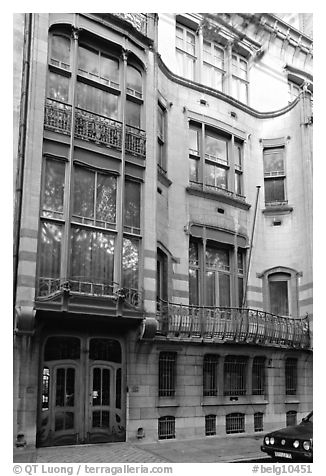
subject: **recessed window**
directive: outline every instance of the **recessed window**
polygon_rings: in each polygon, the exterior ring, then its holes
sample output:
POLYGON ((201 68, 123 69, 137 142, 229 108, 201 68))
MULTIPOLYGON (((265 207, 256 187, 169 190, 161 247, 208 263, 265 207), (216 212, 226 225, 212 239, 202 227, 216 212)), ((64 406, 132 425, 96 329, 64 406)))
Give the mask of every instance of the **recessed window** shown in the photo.
POLYGON ((287 203, 285 191, 285 179, 286 177, 285 172, 284 147, 280 147, 282 148, 265 149, 263 154, 264 164, 264 177, 265 199, 265 205, 277 205, 287 203))
POLYGON ((291 410, 286 413, 286 426, 295 426, 297 423, 297 412, 293 410, 291 410))
POLYGON ((203 369, 203 396, 216 396, 218 393, 218 373, 217 375, 218 369, 218 356, 214 354, 207 354, 204 356, 203 369))
POLYGON ((216 415, 206 415, 205 418, 205 435, 207 436, 211 436, 216 435, 216 415))
POLYGON ((252 367, 252 394, 255 395, 264 395, 265 393, 265 357, 261 356, 263 357, 257 356, 259 357, 254 357, 252 367))
POLYGON ((269 275, 268 280, 269 292, 270 312, 277 315, 284 316, 289 315, 289 290, 290 276, 286 273, 275 273, 269 275))
POLYGON ((158 421, 158 439, 174 439, 175 437, 175 417, 173 416, 163 416, 165 417, 160 417, 158 421))
POLYGON ((254 414, 254 431, 257 432, 263 431, 263 418, 264 414, 262 412, 258 412, 254 414))
POLYGON ((175 394, 175 387, 176 365, 176 352, 161 352, 159 356, 159 397, 173 397, 175 394))
POLYGON ((242 413, 232 413, 227 415, 226 416, 226 433, 229 434, 237 433, 241 433, 245 432, 245 415, 242 413))
POLYGON ((224 362, 224 395, 229 396, 235 396, 246 395, 246 390, 247 364, 248 358, 244 356, 226 356, 224 362))
POLYGON ((286 395, 296 395, 297 391, 297 359, 293 358, 287 358, 285 362, 285 391, 286 395))

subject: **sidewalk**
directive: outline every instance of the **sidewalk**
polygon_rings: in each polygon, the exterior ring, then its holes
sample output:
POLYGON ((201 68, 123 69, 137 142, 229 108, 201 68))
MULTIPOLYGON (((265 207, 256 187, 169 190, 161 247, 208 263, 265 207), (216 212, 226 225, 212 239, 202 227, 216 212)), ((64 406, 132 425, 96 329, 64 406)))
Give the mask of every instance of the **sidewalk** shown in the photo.
POLYGON ((32 450, 14 450, 14 462, 59 463, 166 463, 190 463, 239 462, 250 459, 259 459, 265 457, 260 448, 262 437, 260 436, 233 437, 219 438, 211 437, 193 440, 168 440, 151 443, 132 444, 128 443, 112 443, 91 445, 39 448, 32 450))

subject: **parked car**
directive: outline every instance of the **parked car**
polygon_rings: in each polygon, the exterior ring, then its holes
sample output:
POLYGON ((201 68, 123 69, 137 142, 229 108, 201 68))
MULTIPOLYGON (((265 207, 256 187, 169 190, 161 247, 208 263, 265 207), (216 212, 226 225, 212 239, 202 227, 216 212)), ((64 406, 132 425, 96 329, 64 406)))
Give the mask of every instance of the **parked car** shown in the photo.
POLYGON ((310 412, 298 425, 290 426, 269 433, 265 435, 261 449, 262 451, 266 453, 274 459, 279 460, 290 460, 313 461, 313 412, 310 412))

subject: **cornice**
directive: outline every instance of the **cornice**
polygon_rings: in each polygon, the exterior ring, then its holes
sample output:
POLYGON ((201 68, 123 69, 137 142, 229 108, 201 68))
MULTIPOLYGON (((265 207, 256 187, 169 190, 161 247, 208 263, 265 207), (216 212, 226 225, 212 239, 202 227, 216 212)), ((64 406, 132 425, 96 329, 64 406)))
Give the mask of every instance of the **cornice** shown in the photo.
POLYGON ((196 82, 181 77, 172 72, 165 64, 162 59, 160 54, 156 52, 158 65, 161 71, 165 74, 167 78, 176 83, 185 87, 190 88, 205 94, 209 94, 210 96, 215 97, 252 116, 261 119, 268 119, 282 116, 294 108, 300 100, 300 95, 291 103, 281 109, 274 111, 260 112, 222 92, 196 82))

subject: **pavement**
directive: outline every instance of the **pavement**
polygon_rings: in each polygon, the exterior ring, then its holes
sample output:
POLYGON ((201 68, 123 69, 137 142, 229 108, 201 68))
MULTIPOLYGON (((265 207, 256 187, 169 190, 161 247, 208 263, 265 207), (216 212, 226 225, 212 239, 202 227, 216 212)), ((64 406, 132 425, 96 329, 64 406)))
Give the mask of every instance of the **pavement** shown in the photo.
POLYGON ((257 436, 245 436, 211 437, 189 440, 164 440, 152 443, 113 443, 54 447, 30 449, 15 449, 13 461, 17 463, 115 463, 214 463, 218 462, 227 463, 261 459, 267 456, 259 450, 262 439, 261 435, 257 436))

